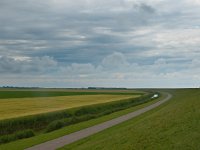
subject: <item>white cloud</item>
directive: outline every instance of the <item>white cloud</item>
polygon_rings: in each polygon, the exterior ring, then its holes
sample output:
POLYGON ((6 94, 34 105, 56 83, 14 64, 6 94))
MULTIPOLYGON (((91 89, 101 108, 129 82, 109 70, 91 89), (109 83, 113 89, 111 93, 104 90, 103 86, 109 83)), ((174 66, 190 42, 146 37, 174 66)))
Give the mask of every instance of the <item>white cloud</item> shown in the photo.
POLYGON ((36 57, 32 58, 24 57, 17 57, 13 58, 11 57, 1 56, 0 59, 0 73, 3 74, 32 74, 43 73, 55 68, 57 66, 57 62, 52 58, 48 56, 45 56, 40 58, 36 57))
POLYGON ((198 29, 171 29, 167 30, 163 30, 157 33, 153 39, 156 43, 161 44, 158 46, 163 47, 167 46, 178 47, 183 47, 187 46, 188 48, 194 46, 199 46, 200 40, 200 30, 198 29))
POLYGON ((128 67, 129 63, 127 61, 125 57, 122 53, 116 52, 112 54, 105 57, 102 62, 102 66, 105 68, 112 69, 110 70, 114 69, 113 70, 122 68, 127 67, 128 67))
POLYGON ((67 68, 63 68, 63 71, 65 71, 66 75, 73 75, 77 76, 75 75, 80 75, 84 76, 86 74, 90 74, 97 71, 95 71, 96 69, 92 64, 86 63, 88 64, 82 64, 74 63, 72 64, 71 65, 66 67, 67 68))
POLYGON ((198 5, 200 5, 200 1, 198 0, 185 0, 186 4, 193 5, 193 6, 198 5))

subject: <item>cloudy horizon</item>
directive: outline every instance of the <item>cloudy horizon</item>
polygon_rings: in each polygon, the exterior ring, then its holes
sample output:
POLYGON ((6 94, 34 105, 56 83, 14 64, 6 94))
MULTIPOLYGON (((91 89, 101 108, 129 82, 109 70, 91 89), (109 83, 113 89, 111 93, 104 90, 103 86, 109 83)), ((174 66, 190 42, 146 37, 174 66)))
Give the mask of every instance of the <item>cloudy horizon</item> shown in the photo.
POLYGON ((75 1, 69 0, 0 0, 0 86, 7 86, 54 87, 116 87, 139 88, 156 88, 196 87, 200 87, 200 15, 200 2, 197 0, 183 0, 179 1, 165 0, 103 0, 99 1, 91 0, 79 0, 75 1))

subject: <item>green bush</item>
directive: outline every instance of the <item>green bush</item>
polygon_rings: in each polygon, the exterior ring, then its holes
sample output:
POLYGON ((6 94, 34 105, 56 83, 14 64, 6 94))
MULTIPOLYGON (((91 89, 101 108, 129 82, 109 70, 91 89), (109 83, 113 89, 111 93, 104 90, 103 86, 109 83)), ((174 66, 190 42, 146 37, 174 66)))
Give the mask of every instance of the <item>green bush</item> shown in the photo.
POLYGON ((34 132, 32 130, 28 129, 26 130, 20 131, 13 134, 1 136, 0 139, 0 144, 5 143, 6 143, 17 140, 18 139, 22 139, 31 137, 35 136, 34 132))
POLYGON ((15 137, 18 139, 28 138, 31 137, 35 136, 34 132, 32 131, 34 130, 28 129, 26 130, 20 131, 15 133, 15 137))
POLYGON ((0 131, 0 135, 12 134, 13 133, 20 130, 31 129, 35 130, 39 130, 43 129, 50 123, 55 120, 56 120, 69 117, 73 115, 67 110, 65 110, 63 111, 53 112, 49 113, 36 115, 23 117, 11 119, 5 120, 0 121, 0 129, 3 129, 1 130, 0 131))
POLYGON ((47 127, 45 132, 50 132, 61 128, 65 126, 67 126, 71 124, 73 124, 84 121, 94 118, 96 118, 96 116, 94 115, 86 115, 82 116, 74 116, 70 118, 67 118, 59 120, 54 121, 50 123, 47 127))
POLYGON ((55 120, 57 121, 54 121, 47 126, 46 132, 50 132, 61 128, 64 126, 64 121, 60 120, 55 120))
POLYGON ((10 135, 5 135, 0 137, 0 144, 6 143, 16 140, 16 138, 14 134, 10 135))
POLYGON ((78 116, 74 116, 72 119, 71 124, 79 123, 80 122, 89 120, 93 118, 96 118, 96 115, 92 114, 87 114, 89 115, 78 116))

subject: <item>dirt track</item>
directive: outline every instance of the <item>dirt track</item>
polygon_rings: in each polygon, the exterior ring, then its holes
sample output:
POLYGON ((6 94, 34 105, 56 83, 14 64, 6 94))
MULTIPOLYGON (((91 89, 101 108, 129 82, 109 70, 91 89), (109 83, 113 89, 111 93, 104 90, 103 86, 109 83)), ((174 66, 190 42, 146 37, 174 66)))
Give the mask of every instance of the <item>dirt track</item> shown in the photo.
POLYGON ((167 93, 167 97, 153 104, 146 107, 133 112, 122 116, 105 122, 88 128, 75 132, 59 138, 43 143, 32 147, 25 150, 54 150, 63 146, 74 142, 99 132, 106 129, 123 122, 133 118, 150 110, 157 107, 162 104, 169 100, 172 96, 171 94, 167 93))

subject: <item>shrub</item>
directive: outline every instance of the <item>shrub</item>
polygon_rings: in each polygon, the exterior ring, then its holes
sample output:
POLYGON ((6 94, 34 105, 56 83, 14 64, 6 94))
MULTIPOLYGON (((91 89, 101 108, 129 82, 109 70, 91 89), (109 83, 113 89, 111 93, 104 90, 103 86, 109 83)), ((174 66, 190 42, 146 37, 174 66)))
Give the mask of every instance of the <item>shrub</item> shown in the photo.
POLYGON ((6 143, 17 140, 17 139, 21 139, 28 138, 36 135, 34 133, 32 130, 28 129, 26 130, 20 131, 13 134, 1 136, 0 139, 0 144, 5 143, 6 143))
POLYGON ((50 132, 61 128, 65 126, 69 126, 68 125, 77 123, 88 120, 93 118, 97 118, 99 116, 97 115, 92 115, 88 114, 90 115, 78 116, 74 116, 70 118, 67 118, 59 120, 54 121, 48 125, 45 132, 50 132))
POLYGON ((28 138, 31 137, 35 136, 35 135, 33 131, 34 130, 28 129, 26 130, 20 131, 16 133, 15 132, 15 137, 18 139, 28 138))
POLYGON ((46 132, 50 132, 61 128, 64 126, 64 121, 60 120, 55 120, 57 121, 54 121, 47 126, 46 132))
POLYGON ((53 112, 49 113, 36 115, 23 117, 11 119, 5 120, 0 121, 0 129, 3 129, 1 130, 0 131, 0 135, 12 134, 13 133, 20 130, 31 129, 35 130, 39 130, 43 129, 51 122, 55 120, 61 119, 64 118, 69 117, 72 115, 68 110, 64 110, 64 111, 53 112))
POLYGON ((5 135, 0 137, 0 144, 7 143, 11 141, 17 140, 16 139, 16 138, 14 134, 10 135, 5 135))

